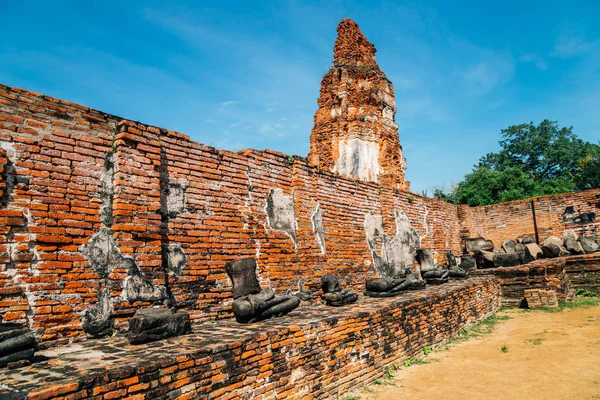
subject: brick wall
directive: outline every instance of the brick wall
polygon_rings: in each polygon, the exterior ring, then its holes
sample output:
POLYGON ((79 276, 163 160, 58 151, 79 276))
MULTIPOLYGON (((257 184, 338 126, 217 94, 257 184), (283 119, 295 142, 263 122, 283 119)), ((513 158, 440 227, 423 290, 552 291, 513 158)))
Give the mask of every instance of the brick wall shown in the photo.
MULTIPOLYGON (((374 183, 359 182, 309 166, 303 158, 267 150, 221 151, 189 140, 187 135, 122 119, 75 104, 15 88, 0 86, 0 165, 2 169, 0 214, 3 243, 0 247, 0 315, 3 321, 30 325, 47 346, 83 339, 82 316, 105 292, 110 295, 117 328, 123 329, 136 308, 153 304, 165 304, 188 310, 197 322, 230 317, 230 282, 224 271, 224 262, 249 255, 258 259, 260 283, 280 291, 296 288, 301 278, 306 286, 318 292, 321 274, 336 273, 350 285, 361 291, 366 277, 375 275, 372 256, 366 240, 365 216, 369 213, 382 217, 384 232, 392 239, 397 232, 396 212, 404 213, 421 239, 422 247, 432 247, 440 263, 448 249, 460 254, 461 237, 482 235, 499 245, 501 241, 534 232, 529 199, 486 207, 457 206, 374 183), (117 261, 104 272, 92 266, 81 249, 104 228, 116 242, 118 257, 132 257, 136 271, 117 261), (267 204, 277 196, 289 203, 294 229, 278 228, 269 219, 267 204), (178 250, 186 262, 174 270, 170 269, 165 249, 178 250), (129 298, 127 287, 137 281, 146 286, 146 297, 129 298), (317 210, 321 210, 324 244, 316 236, 313 218, 317 210)), ((588 233, 597 233, 600 190, 534 198, 540 240, 569 228, 588 233)))
POLYGON ((600 235, 600 188, 587 191, 568 193, 503 203, 482 207, 471 207, 464 205, 459 206, 458 212, 461 223, 461 237, 473 237, 482 236, 493 241, 497 249, 503 241, 527 235, 535 235, 532 208, 532 202, 535 209, 538 235, 541 243, 547 237, 552 235, 562 237, 563 230, 572 229, 581 234, 600 235))
POLYGON ((6 155, 4 181, 5 185, 0 214, 5 221, 1 231, 3 245, 1 250, 0 289, 10 293, 0 297, 2 321, 28 323, 42 340, 56 343, 65 342, 74 337, 82 336, 79 313, 96 301, 97 274, 90 269, 78 250, 78 246, 86 242, 100 224, 99 213, 100 204, 96 195, 100 186, 99 178, 105 155, 112 147, 116 118, 79 105, 30 92, 0 85, 0 146, 6 155))
POLYGON ((307 286, 318 292, 321 273, 335 272, 351 285, 362 290, 365 278, 375 274, 371 252, 366 241, 365 214, 381 215, 385 233, 393 238, 397 231, 395 211, 406 214, 412 228, 421 236, 423 247, 433 247, 440 262, 446 250, 460 251, 460 237, 456 206, 373 183, 359 182, 308 166, 305 160, 268 150, 222 151, 191 141, 186 135, 125 120, 58 99, 0 85, 0 159, 4 156, 3 193, 0 216, 6 222, 2 228, 0 287, 0 314, 4 322, 10 320, 30 325, 47 346, 83 339, 82 318, 103 293, 109 293, 117 328, 123 329, 136 308, 153 304, 171 304, 189 311, 196 321, 230 317, 230 283, 223 269, 226 261, 245 256, 257 256, 260 282, 279 291, 296 288, 301 277, 307 286), (94 268, 81 249, 105 229, 116 242, 118 260, 107 261, 108 267, 94 268), (273 228, 266 206, 276 196, 290 202, 294 231, 273 228), (180 270, 171 270, 164 248, 178 250, 187 260, 180 270), (313 229, 313 216, 319 207, 322 214, 324 245, 320 244, 313 229), (143 285, 147 295, 131 298, 126 285, 143 285), (119 260, 126 257, 132 257, 134 272, 119 260))

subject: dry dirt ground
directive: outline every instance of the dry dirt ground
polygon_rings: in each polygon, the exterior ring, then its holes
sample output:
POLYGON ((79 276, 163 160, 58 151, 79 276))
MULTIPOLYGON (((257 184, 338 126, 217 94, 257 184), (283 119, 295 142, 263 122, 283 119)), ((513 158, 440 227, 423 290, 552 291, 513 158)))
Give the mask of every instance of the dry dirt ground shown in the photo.
POLYGON ((600 399, 600 304, 590 308, 577 308, 554 312, 516 310, 502 311, 497 314, 499 320, 494 326, 480 327, 475 330, 492 331, 486 334, 473 334, 446 347, 432 350, 424 359, 427 364, 414 364, 408 367, 401 366, 392 377, 385 377, 354 393, 346 395, 345 399, 376 400, 409 399, 509 399, 513 400, 528 399, 600 399))

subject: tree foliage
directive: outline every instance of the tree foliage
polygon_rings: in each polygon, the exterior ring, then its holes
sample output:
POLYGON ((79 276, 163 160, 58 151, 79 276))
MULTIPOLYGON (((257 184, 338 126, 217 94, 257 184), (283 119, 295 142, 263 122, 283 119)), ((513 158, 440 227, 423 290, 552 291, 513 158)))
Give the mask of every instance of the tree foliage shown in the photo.
POLYGON ((585 190, 600 187, 600 146, 594 146, 586 156, 577 161, 577 172, 574 177, 575 184, 579 190, 585 190))
POLYGON ((490 153, 482 157, 472 172, 466 175, 464 181, 454 186, 449 194, 434 188, 433 196, 456 203, 474 205, 487 205, 505 201, 516 200, 531 197, 600 187, 600 146, 581 140, 573 133, 572 128, 560 128, 556 122, 545 120, 536 126, 532 123, 511 126, 501 131, 502 138, 500 142, 501 150, 495 153, 490 153))

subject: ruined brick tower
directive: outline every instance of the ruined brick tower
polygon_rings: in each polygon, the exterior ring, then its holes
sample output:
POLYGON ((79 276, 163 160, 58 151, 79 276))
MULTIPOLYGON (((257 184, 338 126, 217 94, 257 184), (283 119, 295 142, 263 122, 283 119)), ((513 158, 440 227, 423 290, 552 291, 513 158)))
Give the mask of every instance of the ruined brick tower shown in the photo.
POLYGON ((314 119, 314 126, 311 134, 308 160, 310 164, 359 180, 380 182, 398 188, 408 190, 410 185, 404 178, 406 163, 399 140, 398 126, 394 121, 396 109, 393 85, 376 63, 375 48, 362 33, 357 23, 348 18, 341 21, 337 29, 338 34, 334 47, 334 59, 332 67, 322 80, 317 110, 314 119))

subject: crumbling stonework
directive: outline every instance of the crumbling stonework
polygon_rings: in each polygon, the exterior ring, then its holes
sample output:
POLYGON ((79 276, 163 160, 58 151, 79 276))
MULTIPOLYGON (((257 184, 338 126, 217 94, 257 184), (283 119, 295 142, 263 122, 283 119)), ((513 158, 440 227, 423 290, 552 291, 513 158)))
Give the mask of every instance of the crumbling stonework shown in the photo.
POLYGON ((283 190, 279 188, 269 190, 268 197, 266 203, 266 211, 269 228, 285 232, 296 245, 297 243, 297 236, 296 238, 297 224, 295 214, 293 193, 289 196, 284 195, 283 190))
POLYGON ((144 275, 131 257, 124 257, 122 260, 123 268, 127 270, 128 275, 123 282, 123 299, 131 303, 139 301, 158 301, 163 300, 166 296, 165 288, 160 286, 155 286, 153 282, 144 275))
POLYGON ((322 78, 321 89, 310 142, 309 164, 331 171, 350 178, 365 181, 378 182, 408 191, 409 183, 404 180, 406 164, 400 144, 397 125, 394 120, 396 105, 392 83, 380 69, 375 60, 375 47, 364 36, 355 22, 346 18, 337 26, 338 36, 334 46, 334 59, 331 70, 322 78))
POLYGON ((122 258, 121 254, 113 236, 113 233, 111 229, 107 227, 103 227, 90 238, 88 242, 80 246, 80 253, 83 254, 90 265, 100 276, 100 277, 107 278, 117 265, 121 262, 122 258))
POLYGON ((174 243, 176 244, 169 244, 163 245, 162 252, 162 257, 166 259, 166 268, 168 272, 176 275, 177 276, 181 275, 182 272, 185 267, 187 260, 187 258, 180 244, 174 243))
MULTIPOLYGON (((24 374, 14 370, 1 373, 0 396, 40 398, 221 398, 339 397, 342 392, 380 376, 392 365, 420 353, 422 349, 453 337, 458 331, 496 311, 500 303, 518 306, 528 290, 549 291, 559 300, 569 300, 576 287, 600 292, 600 254, 592 254, 536 261, 520 266, 471 271, 476 277, 404 294, 401 299, 360 299, 356 306, 333 314, 320 305, 302 305, 302 310, 249 330, 228 319, 232 316, 233 289, 224 265, 244 257, 260 265, 255 282, 257 291, 320 290, 322 276, 339 275, 348 290, 364 290, 366 280, 376 275, 392 278, 402 268, 413 265, 416 247, 427 249, 428 264, 445 263, 447 252, 461 253, 463 238, 481 236, 493 240, 486 245, 514 249, 524 243, 531 259, 541 251, 532 242, 570 229, 588 234, 597 243, 599 190, 544 197, 486 207, 457 206, 408 192, 404 174, 405 165, 394 120, 395 106, 393 87, 375 62, 375 49, 350 19, 339 25, 332 69, 324 76, 308 161, 269 150, 222 151, 194 142, 183 134, 127 120, 48 96, 0 85, 0 321, 30 328, 43 349, 94 337, 85 344, 47 351, 52 360, 35 362, 24 374), (171 312, 144 309, 162 305, 185 316, 181 329, 158 329, 141 338, 130 337, 132 344, 188 331, 190 319, 195 323, 193 334, 131 349, 121 335, 131 317, 171 312), (505 241, 528 236, 523 243, 505 241)), ((595 244, 579 241, 590 249, 595 244)))
POLYGON ((416 249, 420 247, 421 240, 417 232, 410 226, 410 222, 406 214, 396 210, 395 213, 395 236, 391 237, 385 233, 382 217, 367 213, 365 217, 365 229, 367 238, 367 242, 372 254, 375 270, 380 276, 391 278, 402 272, 403 274, 405 268, 412 268, 415 261, 414 256, 416 249))
POLYGON ((113 309, 109 293, 107 288, 99 292, 97 303, 92 307, 86 310, 82 319, 82 329, 89 335, 95 338, 107 336, 113 334, 114 320, 113 309))
POLYGON ((324 232, 322 210, 319 203, 317 206, 311 218, 312 222, 313 231, 315 235, 315 239, 317 244, 321 250, 322 254, 325 255, 326 253, 326 248, 324 232))
POLYGON ((524 297, 527 303, 527 307, 531 309, 557 309, 559 306, 557 297, 556 292, 552 290, 532 289, 527 289, 524 293, 524 297))

